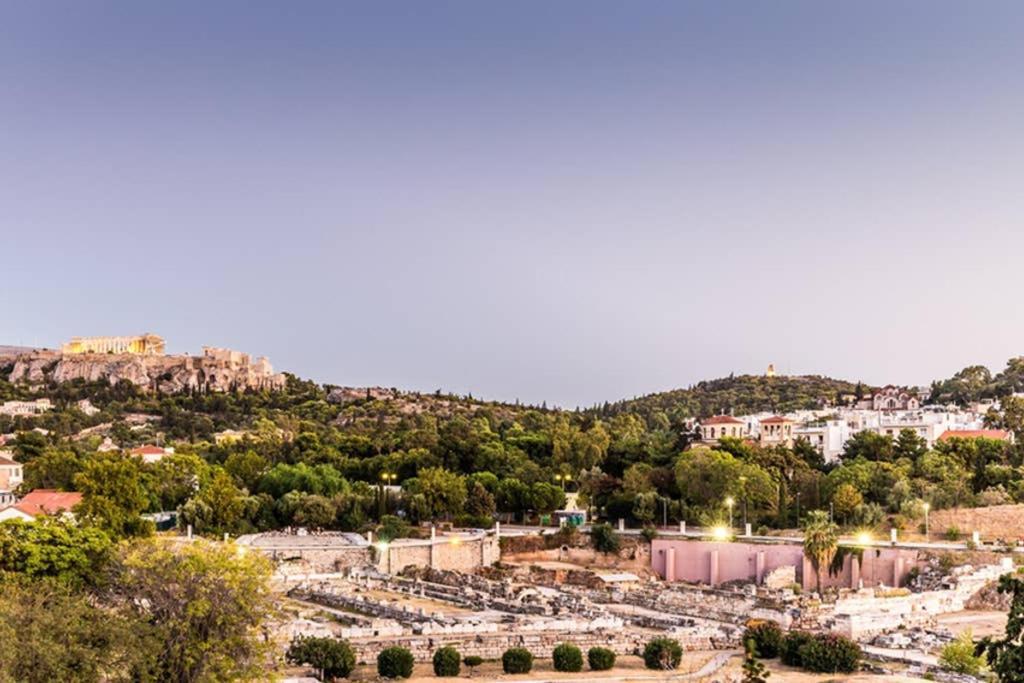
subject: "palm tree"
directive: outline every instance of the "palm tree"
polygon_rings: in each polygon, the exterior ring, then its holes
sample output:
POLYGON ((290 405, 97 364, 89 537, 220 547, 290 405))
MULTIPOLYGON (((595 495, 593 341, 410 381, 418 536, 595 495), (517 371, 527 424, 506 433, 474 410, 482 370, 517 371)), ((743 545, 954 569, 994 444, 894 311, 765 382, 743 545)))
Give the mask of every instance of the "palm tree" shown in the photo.
POLYGON ((835 556, 838 544, 838 527, 830 521, 828 515, 825 511, 817 510, 809 513, 804 528, 804 553, 811 563, 815 571, 817 590, 820 595, 822 588, 821 576, 822 568, 830 564, 835 556))

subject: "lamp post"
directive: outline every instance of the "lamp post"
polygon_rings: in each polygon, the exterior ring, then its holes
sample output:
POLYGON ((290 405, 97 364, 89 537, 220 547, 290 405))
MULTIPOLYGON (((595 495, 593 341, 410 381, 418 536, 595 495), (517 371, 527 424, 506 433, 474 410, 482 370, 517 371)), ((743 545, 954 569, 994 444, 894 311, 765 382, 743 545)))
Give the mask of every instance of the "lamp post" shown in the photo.
POLYGON ((383 516, 386 512, 387 493, 385 487, 386 486, 394 482, 397 478, 397 473, 383 472, 380 476, 381 480, 380 491, 380 516, 383 516))
POLYGON ((926 542, 930 542, 929 514, 930 508, 930 503, 926 502, 923 504, 925 525, 926 542))
POLYGON ((724 501, 729 511, 729 528, 732 529, 733 527, 733 509, 735 502, 732 496, 727 496, 724 501))
POLYGON ((798 490, 795 495, 796 503, 796 524, 798 528, 800 525, 800 500, 801 492, 798 490))
POLYGON ((745 485, 747 480, 747 476, 742 475, 738 478, 741 486, 741 490, 743 509, 743 524, 745 530, 747 523, 747 498, 745 485))

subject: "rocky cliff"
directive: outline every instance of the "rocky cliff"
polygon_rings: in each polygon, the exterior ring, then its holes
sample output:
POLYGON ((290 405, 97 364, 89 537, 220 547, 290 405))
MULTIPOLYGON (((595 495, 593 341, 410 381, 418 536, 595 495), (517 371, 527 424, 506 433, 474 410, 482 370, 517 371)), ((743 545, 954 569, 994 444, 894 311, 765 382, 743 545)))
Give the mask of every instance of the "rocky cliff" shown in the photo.
POLYGON ((89 381, 106 381, 113 385, 126 381, 145 389, 173 393, 197 389, 220 392, 250 389, 279 389, 285 386, 285 376, 280 373, 273 373, 266 362, 250 362, 249 357, 243 354, 241 360, 186 355, 148 356, 132 354, 86 354, 64 355, 56 351, 35 351, 14 357, 10 381, 37 384, 48 382, 62 383, 77 379, 89 381))

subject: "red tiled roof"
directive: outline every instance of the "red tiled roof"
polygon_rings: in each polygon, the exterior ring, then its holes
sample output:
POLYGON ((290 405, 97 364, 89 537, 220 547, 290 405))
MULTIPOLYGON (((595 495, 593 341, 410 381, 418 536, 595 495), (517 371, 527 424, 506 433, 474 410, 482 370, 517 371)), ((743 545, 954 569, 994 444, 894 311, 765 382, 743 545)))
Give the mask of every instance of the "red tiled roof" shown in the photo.
POLYGON ((719 415, 710 417, 701 421, 701 425, 734 424, 743 424, 743 422, 731 416, 725 415, 719 415))
POLYGON ((130 453, 133 455, 161 455, 165 454, 165 450, 159 447, 150 445, 144 445, 139 447, 131 449, 130 453))
POLYGON ((776 415, 765 419, 760 421, 761 424, 777 424, 781 423, 794 422, 786 417, 776 415))
POLYGON ((981 430, 946 430, 939 438, 940 441, 947 441, 954 438, 967 439, 983 438, 1006 441, 1009 441, 1009 432, 999 429, 983 429, 981 430))
POLYGON ((34 517, 43 514, 56 514, 62 511, 69 511, 82 500, 82 494, 78 492, 63 492, 50 489, 37 489, 30 492, 16 504, 15 508, 34 517))
POLYGON ((5 466, 16 466, 21 464, 11 458, 0 454, 0 467, 5 466))

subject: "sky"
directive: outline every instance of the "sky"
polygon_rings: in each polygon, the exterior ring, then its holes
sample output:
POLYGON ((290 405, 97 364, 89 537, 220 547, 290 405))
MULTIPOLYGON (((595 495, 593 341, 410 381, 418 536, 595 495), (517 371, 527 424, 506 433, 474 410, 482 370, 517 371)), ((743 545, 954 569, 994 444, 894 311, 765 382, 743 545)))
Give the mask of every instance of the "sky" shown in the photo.
POLYGON ((0 13, 0 343, 54 347, 73 335, 161 333, 171 352, 198 352, 202 345, 226 346, 270 357, 276 368, 322 382, 447 391, 568 407, 622 399, 734 373, 813 373, 877 383, 925 384, 975 362, 997 369, 1024 350, 1020 256, 1024 251, 1024 2, 862 1, 844 3, 700 1, 344 2, 7 0, 0 13))

